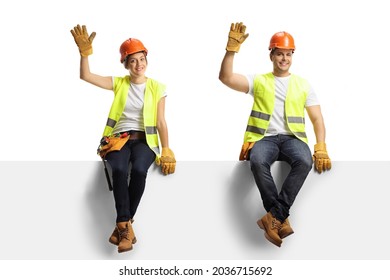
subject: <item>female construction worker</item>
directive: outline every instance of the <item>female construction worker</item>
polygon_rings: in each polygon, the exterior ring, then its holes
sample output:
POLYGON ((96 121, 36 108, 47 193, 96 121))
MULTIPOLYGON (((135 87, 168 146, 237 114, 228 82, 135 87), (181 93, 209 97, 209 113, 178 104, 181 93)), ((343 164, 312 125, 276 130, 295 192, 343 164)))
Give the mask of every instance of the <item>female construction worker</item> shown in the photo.
POLYGON ((233 63, 235 54, 249 35, 245 33, 246 27, 241 23, 231 24, 225 55, 221 65, 219 78, 226 85, 235 90, 249 94, 254 98, 252 110, 249 117, 239 160, 249 160, 252 172, 263 202, 267 214, 257 221, 258 226, 265 231, 264 233, 267 240, 280 247, 282 243, 282 239, 293 233, 292 229, 287 218, 291 207, 298 193, 311 169, 314 160, 316 170, 320 173, 324 170, 331 170, 331 162, 326 149, 325 138, 325 126, 320 106, 313 89, 306 80, 289 72, 295 48, 293 36, 286 32, 277 32, 271 38, 269 46, 269 56, 273 66, 273 71, 265 74, 249 75, 243 75, 233 72, 233 63), (279 194, 269 168, 277 160, 285 161, 292 167, 283 184, 279 194), (305 131, 305 108, 313 125, 317 143, 315 144, 313 157, 307 144, 308 140, 305 131))
POLYGON ((99 155, 110 164, 112 171, 113 191, 117 215, 115 228, 109 239, 110 242, 118 246, 119 253, 131 250, 136 239, 132 226, 132 221, 144 191, 147 172, 153 162, 161 166, 162 172, 166 175, 174 172, 176 161, 168 142, 168 130, 164 115, 166 94, 164 85, 144 75, 147 68, 147 57, 148 51, 140 40, 131 38, 124 41, 120 47, 120 61, 129 72, 129 75, 122 77, 100 76, 90 71, 88 56, 92 54, 92 42, 96 35, 94 31, 89 37, 86 26, 77 25, 71 32, 78 47, 81 56, 80 65, 80 78, 94 85, 114 92, 114 98, 98 151, 99 155), (162 150, 161 157, 159 150, 159 142, 161 142, 162 150), (128 184, 128 173, 131 165, 130 180, 128 184))

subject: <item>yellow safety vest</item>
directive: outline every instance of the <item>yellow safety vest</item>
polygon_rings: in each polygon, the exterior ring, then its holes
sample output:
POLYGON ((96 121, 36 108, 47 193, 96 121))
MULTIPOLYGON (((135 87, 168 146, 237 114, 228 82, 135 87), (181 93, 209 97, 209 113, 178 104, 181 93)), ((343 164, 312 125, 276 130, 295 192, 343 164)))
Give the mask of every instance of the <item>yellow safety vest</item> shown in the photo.
MULTIPOLYGON (((254 80, 254 101, 244 137, 244 143, 251 142, 255 142, 263 138, 268 128, 274 108, 275 98, 275 79, 272 73, 261 75, 257 75, 254 80)), ((308 144, 307 136, 305 130, 305 104, 309 89, 309 83, 304 79, 295 75, 291 75, 288 86, 285 103, 285 112, 287 124, 292 133, 298 138, 308 144)))
MULTIPOLYGON (((148 78, 146 84, 144 99, 143 116, 147 145, 156 153, 156 160, 159 160, 160 155, 159 142, 157 131, 157 106, 160 99, 165 91, 166 86, 152 79, 148 78)), ((128 91, 130 86, 130 76, 126 76, 124 77, 115 77, 113 88, 115 96, 112 104, 104 131, 102 136, 111 136, 113 130, 120 118, 125 107, 128 95, 128 91)))

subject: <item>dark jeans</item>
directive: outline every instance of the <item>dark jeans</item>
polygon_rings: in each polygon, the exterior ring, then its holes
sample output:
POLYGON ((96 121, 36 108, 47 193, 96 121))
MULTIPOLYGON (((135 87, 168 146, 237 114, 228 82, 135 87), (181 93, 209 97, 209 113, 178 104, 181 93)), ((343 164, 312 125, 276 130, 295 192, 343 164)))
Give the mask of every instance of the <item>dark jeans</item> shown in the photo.
POLYGON ((255 181, 260 192, 264 207, 267 212, 271 212, 279 221, 283 222, 289 215, 289 211, 295 199, 312 167, 313 162, 311 152, 307 144, 293 136, 287 135, 278 135, 276 136, 268 136, 255 143, 250 153, 250 165, 255 181), (283 184, 279 195, 269 167, 276 161, 285 161, 292 167, 283 184))
POLYGON ((145 140, 128 140, 127 142, 120 151, 114 151, 107 154, 106 159, 110 165, 112 170, 113 186, 113 191, 117 215, 116 222, 128 221, 134 217, 144 191, 148 169, 155 160, 155 153, 150 149, 145 140), (128 177, 130 165, 131 164, 130 180, 128 184, 128 177))

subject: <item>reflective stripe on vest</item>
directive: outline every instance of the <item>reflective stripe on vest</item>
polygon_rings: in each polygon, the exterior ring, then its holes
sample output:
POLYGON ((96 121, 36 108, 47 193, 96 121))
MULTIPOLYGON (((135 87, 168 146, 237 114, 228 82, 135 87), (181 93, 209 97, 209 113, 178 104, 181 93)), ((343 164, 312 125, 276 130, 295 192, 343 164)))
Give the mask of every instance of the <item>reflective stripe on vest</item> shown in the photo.
MULTIPOLYGON (((244 138, 244 142, 256 142, 264 137, 269 126, 274 108, 275 98, 275 80, 272 73, 261 75, 257 75, 254 80, 254 101, 251 113, 249 117, 247 126, 244 138)), ((295 75, 291 75, 288 86, 285 103, 285 112, 287 124, 292 133, 301 140, 307 143, 308 141, 305 131, 305 115, 304 111, 306 99, 309 89, 309 85, 306 80, 295 75)))
MULTIPOLYGON (((156 160, 158 160, 160 156, 159 141, 157 131, 157 109, 158 103, 162 95, 165 91, 165 85, 162 84, 152 79, 148 78, 146 84, 144 99, 143 116, 147 145, 156 153, 156 160)), ((109 114, 103 134, 103 136, 110 136, 114 128, 121 116, 125 107, 127 99, 129 87, 130 87, 130 76, 126 76, 124 77, 115 77, 114 80, 114 88, 113 88, 115 96, 109 114)))

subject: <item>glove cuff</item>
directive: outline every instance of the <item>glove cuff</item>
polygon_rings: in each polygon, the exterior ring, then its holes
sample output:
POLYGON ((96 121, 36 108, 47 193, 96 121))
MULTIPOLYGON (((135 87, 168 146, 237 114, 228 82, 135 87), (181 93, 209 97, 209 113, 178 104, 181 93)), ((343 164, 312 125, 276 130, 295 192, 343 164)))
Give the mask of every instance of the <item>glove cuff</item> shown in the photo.
POLYGON ((326 143, 324 142, 320 142, 314 145, 314 150, 315 152, 320 151, 326 151, 326 143))
POLYGON ((231 51, 237 53, 239 52, 240 46, 239 44, 239 46, 231 47, 227 46, 226 49, 226 51, 231 51))
POLYGON ((84 57, 88 57, 89 55, 93 54, 93 50, 92 47, 87 47, 89 48, 83 48, 85 49, 79 48, 80 55, 84 57))
POLYGON ((169 156, 174 157, 174 153, 173 152, 170 148, 166 147, 163 147, 162 150, 161 156, 169 156))

